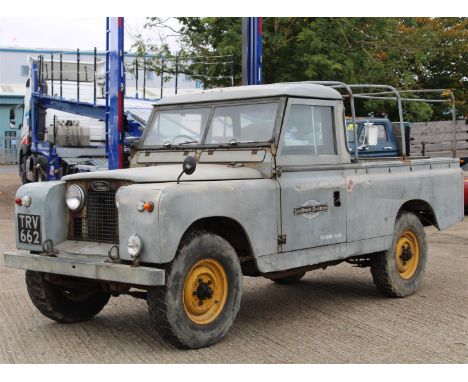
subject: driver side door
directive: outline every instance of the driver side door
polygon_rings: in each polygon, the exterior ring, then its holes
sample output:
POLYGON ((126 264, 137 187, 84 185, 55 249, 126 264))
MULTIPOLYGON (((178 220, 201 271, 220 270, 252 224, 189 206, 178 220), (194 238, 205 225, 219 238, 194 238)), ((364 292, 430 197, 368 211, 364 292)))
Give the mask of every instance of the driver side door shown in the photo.
POLYGON ((278 180, 281 191, 281 228, 283 239, 280 252, 285 252, 331 245, 346 242, 346 211, 347 207, 343 164, 339 149, 336 138, 336 125, 342 118, 342 112, 337 101, 298 99, 289 99, 280 138, 277 162, 282 171, 278 180))

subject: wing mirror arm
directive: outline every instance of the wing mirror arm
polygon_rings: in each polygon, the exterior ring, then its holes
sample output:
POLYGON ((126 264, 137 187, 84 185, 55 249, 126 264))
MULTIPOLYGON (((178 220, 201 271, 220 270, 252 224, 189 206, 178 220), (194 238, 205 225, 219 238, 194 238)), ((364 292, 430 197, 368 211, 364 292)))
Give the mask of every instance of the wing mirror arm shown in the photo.
POLYGON ((181 176, 185 173, 185 174, 189 175, 193 174, 196 168, 196 161, 194 157, 188 156, 184 159, 184 161, 182 167, 182 171, 179 175, 177 179, 177 184, 179 184, 181 176))

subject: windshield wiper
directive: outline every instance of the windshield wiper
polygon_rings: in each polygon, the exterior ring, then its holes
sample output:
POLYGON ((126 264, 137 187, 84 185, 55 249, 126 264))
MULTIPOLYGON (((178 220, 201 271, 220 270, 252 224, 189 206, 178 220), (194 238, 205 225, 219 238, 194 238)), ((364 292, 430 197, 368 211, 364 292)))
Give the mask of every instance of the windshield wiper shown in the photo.
POLYGON ((196 140, 192 141, 187 141, 179 143, 178 146, 181 146, 187 144, 198 143, 198 141, 196 140))

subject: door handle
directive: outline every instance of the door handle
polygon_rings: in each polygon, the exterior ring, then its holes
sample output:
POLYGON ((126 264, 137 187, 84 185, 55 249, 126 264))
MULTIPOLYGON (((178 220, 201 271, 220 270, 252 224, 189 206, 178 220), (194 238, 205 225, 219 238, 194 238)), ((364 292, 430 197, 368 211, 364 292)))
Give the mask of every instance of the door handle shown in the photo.
POLYGON ((391 146, 386 146, 382 149, 387 150, 393 150, 393 147, 391 146))
POLYGON ((335 191, 333 194, 333 199, 335 208, 336 207, 341 207, 340 193, 339 191, 335 191))

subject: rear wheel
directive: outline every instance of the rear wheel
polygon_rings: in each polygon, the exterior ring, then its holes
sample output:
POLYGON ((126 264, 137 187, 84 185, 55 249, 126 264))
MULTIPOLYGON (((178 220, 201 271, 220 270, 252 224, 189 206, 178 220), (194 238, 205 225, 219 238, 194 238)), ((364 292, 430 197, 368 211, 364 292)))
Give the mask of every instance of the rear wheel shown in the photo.
POLYGON ((32 302, 39 311, 45 316, 53 320, 63 323, 73 323, 87 320, 98 314, 104 307, 110 299, 110 294, 101 292, 77 290, 70 289, 53 284, 47 281, 43 273, 31 271, 26 271, 26 278, 27 290, 32 302))
POLYGON ((418 218, 412 213, 402 213, 397 219, 391 248, 385 252, 374 255, 371 260, 371 270, 374 282, 379 290, 384 294, 391 297, 405 297, 413 294, 422 282, 425 270, 427 259, 427 242, 424 227, 418 218))
POLYGON ((153 326, 164 339, 179 347, 188 348, 199 348, 209 346, 219 341, 227 332, 233 323, 239 309, 242 291, 242 272, 236 252, 228 242, 219 236, 205 231, 197 231, 188 235, 182 242, 175 259, 166 270, 166 285, 162 287, 156 287, 149 290, 147 299, 150 316, 153 326))

